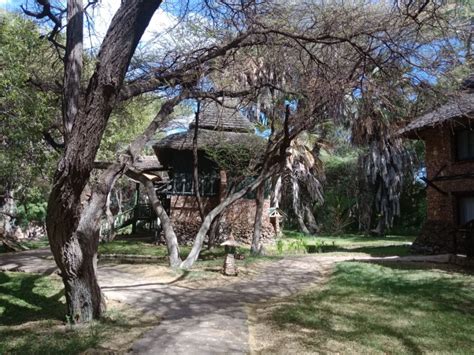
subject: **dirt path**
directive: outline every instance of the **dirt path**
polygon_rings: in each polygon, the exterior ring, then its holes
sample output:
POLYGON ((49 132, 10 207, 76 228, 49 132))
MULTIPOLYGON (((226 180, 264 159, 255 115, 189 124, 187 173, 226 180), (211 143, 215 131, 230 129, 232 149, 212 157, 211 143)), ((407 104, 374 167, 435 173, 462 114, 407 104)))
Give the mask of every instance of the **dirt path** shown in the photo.
MULTIPOLYGON (((280 261, 267 264, 253 279, 234 283, 226 286, 199 290, 194 290, 173 286, 144 285, 139 287, 116 287, 104 288, 109 297, 138 306, 149 312, 158 312, 163 320, 158 326, 146 334, 132 346, 132 353, 143 354, 245 354, 250 352, 247 318, 244 304, 254 304, 266 301, 274 297, 283 297, 293 294, 322 281, 330 272, 335 263, 346 260, 354 260, 354 256, 334 256, 313 255, 309 256, 288 257, 280 261)), ((425 261, 426 257, 382 258, 367 257, 356 258, 360 260, 425 261)), ((447 256, 430 258, 430 261, 440 262, 447 261, 447 256)))
MULTIPOLYGON (((170 280, 157 281, 155 277, 130 271, 130 265, 99 265, 99 281, 107 298, 122 302, 160 316, 163 322, 147 333, 132 346, 132 352, 143 354, 244 354, 249 353, 249 337, 245 304, 257 304, 275 297, 283 297, 293 294, 322 281, 329 273, 335 263, 346 260, 409 261, 448 262, 448 255, 377 258, 366 256, 355 257, 350 255, 340 256, 314 254, 306 256, 288 257, 276 262, 269 263, 262 267, 256 276, 248 280, 237 281, 224 286, 201 289, 192 289, 170 280)), ((0 270, 10 270, 51 273, 56 269, 50 254, 46 250, 0 255, 0 270)))

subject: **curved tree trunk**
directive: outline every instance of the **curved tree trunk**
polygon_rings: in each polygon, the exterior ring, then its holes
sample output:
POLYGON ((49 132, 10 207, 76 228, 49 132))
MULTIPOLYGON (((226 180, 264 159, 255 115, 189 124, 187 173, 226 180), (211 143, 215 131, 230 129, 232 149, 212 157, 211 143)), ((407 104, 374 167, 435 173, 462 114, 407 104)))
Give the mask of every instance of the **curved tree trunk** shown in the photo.
POLYGON ((207 214, 197 234, 190 253, 185 260, 181 263, 180 268, 187 269, 191 267, 197 259, 202 248, 203 242, 213 220, 229 206, 249 192, 254 190, 265 180, 270 176, 277 171, 277 166, 274 166, 266 172, 262 172, 260 176, 251 184, 244 188, 226 197, 223 201, 207 214))
POLYGON ((170 219, 157 196, 152 182, 150 180, 146 180, 146 178, 139 179, 144 183, 148 196, 157 215, 161 222, 167 246, 170 266, 173 267, 178 267, 182 261, 179 255, 179 244, 170 219))
POLYGON ((304 214, 303 216, 300 206, 301 208, 301 201, 300 190, 298 180, 295 176, 291 175, 291 181, 293 197, 292 199, 293 209, 299 226, 299 230, 305 234, 311 234, 305 223, 304 218, 304 214))
POLYGON ((14 191, 9 189, 8 190, 8 186, 0 197, 0 237, 10 238, 13 237, 14 232, 12 223, 14 218, 15 208, 14 191))
POLYGON ((261 246, 260 241, 261 235, 262 219, 264 203, 264 189, 265 185, 264 182, 256 189, 256 209, 254 225, 251 248, 251 255, 259 255, 261 252, 261 246))
MULTIPOLYGON (((131 0, 122 3, 112 21, 99 51, 96 69, 90 80, 83 99, 79 100, 76 96, 65 96, 64 100, 70 103, 65 105, 67 113, 64 118, 65 128, 71 127, 71 131, 67 136, 66 147, 54 178, 52 190, 49 200, 46 225, 51 248, 65 285, 68 313, 72 321, 79 323, 97 318, 101 315, 103 308, 102 298, 96 275, 97 255, 100 221, 108 194, 117 177, 123 172, 124 164, 119 164, 116 169, 109 171, 93 189, 92 197, 85 207, 81 202, 81 195, 88 182, 98 148, 109 117, 118 97, 129 64, 138 42, 161 1, 149 1, 131 0), (74 110, 77 101, 81 106, 74 110), (75 113, 75 117, 68 116, 75 113)), ((68 61, 80 62, 82 53, 77 53, 73 49, 83 37, 77 35, 77 31, 82 31, 81 21, 70 21, 68 25, 68 34, 75 33, 73 41, 67 41, 68 46, 67 53, 75 53, 75 57, 66 56, 68 61)), ((82 0, 68 0, 68 18, 82 17, 82 0)), ((64 82, 65 87, 71 87, 68 95, 79 95, 72 84, 81 73, 66 73, 65 79, 70 78, 70 82, 64 82)), ((70 70, 80 70, 78 67, 66 62, 66 67, 70 70)))
POLYGON ((207 246, 208 250, 213 248, 215 245, 217 240, 217 236, 219 231, 219 226, 222 220, 222 218, 223 214, 221 212, 213 221, 210 228, 208 235, 208 244, 207 246))
POLYGON ((103 235, 103 232, 102 235, 102 240, 109 242, 114 240, 116 235, 116 231, 114 227, 114 216, 111 210, 111 193, 113 192, 110 192, 107 197, 105 209, 106 219, 107 223, 109 226, 109 230, 107 235, 103 235))
POLYGON ((310 207, 306 204, 304 206, 305 215, 307 223, 308 228, 311 233, 311 234, 315 234, 319 232, 319 227, 317 223, 313 213, 310 207))

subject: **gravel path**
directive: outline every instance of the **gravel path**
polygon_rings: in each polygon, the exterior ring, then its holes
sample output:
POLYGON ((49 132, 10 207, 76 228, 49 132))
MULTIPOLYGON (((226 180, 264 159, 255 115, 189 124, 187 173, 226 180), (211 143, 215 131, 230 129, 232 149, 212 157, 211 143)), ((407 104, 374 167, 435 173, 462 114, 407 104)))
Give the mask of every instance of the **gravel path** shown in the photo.
MULTIPOLYGON (((128 272, 123 267, 105 264, 99 266, 99 281, 107 298, 123 302, 145 311, 159 315, 163 321, 159 325, 147 333, 133 345, 131 351, 138 354, 249 354, 249 337, 245 304, 253 304, 268 300, 274 297, 285 297, 323 280, 336 262, 355 259, 352 255, 338 256, 313 254, 308 256, 288 257, 278 261, 266 264, 254 278, 231 283, 225 286, 202 289, 192 289, 171 283, 157 282, 156 279, 128 272)), ((53 273, 56 269, 54 262, 48 250, 35 250, 24 252, 0 255, 0 270, 37 272, 47 274, 53 273)), ((419 256, 376 258, 368 256, 359 257, 355 260, 392 261, 411 262, 415 261, 448 262, 448 254, 437 256, 419 256)))

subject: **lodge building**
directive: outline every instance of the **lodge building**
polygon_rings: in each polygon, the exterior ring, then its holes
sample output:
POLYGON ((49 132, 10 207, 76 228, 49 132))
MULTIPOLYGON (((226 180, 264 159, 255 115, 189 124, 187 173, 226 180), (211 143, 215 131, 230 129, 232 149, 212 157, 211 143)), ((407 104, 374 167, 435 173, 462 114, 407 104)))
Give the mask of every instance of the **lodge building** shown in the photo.
POLYGON ((401 131, 402 135, 409 138, 423 140, 425 144, 425 155, 426 175, 424 179, 427 184, 427 218, 424 228, 413 245, 428 252, 444 252, 465 253, 467 248, 466 241, 466 235, 470 233, 470 222, 474 220, 474 76, 469 76, 463 83, 460 90, 452 95, 447 102, 413 121, 401 131))

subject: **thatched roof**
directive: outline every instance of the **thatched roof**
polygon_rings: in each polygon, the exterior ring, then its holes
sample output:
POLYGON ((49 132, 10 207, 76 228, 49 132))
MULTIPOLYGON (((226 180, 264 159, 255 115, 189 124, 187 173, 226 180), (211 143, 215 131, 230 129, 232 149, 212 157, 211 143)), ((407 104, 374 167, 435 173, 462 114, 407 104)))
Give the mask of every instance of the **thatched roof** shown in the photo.
MULTIPOLYGON (((263 139, 255 134, 236 132, 222 131, 218 131, 206 129, 198 129, 198 138, 197 145, 199 150, 203 150, 207 147, 214 147, 220 144, 230 144, 235 145, 237 144, 249 146, 254 146, 263 139)), ((166 137, 154 145, 153 148, 157 151, 163 149, 186 150, 192 150, 193 144, 194 130, 189 130, 189 131, 173 134, 166 137)))
MULTIPOLYGON (((233 108, 225 107, 213 102, 204 102, 201 106, 201 110, 199 118, 199 128, 218 131, 244 132, 248 133, 253 131, 253 126, 251 122, 240 113, 237 107, 233 108)), ((195 124, 195 120, 190 124, 190 128, 194 128, 195 124)))
POLYGON ((474 76, 472 75, 463 81, 461 88, 462 90, 455 95, 445 104, 438 107, 432 111, 425 114, 417 118, 413 121, 409 123, 406 127, 399 131, 399 134, 409 137, 416 137, 417 134, 426 129, 433 128, 440 125, 457 120, 474 119, 474 76))
POLYGON ((140 157, 135 161, 133 165, 135 169, 142 172, 151 171, 156 171, 163 170, 163 167, 158 160, 156 156, 144 156, 140 157))
MULTIPOLYGON (((213 147, 219 144, 236 144, 252 146, 263 139, 257 136, 253 133, 253 126, 251 122, 241 114, 237 108, 235 109, 224 107, 213 102, 206 102, 202 104, 199 119, 198 140, 197 145, 199 150, 203 150, 207 147, 213 147)), ((190 124, 188 131, 174 134, 168 136, 153 145, 155 152, 163 149, 186 150, 192 150, 194 133, 195 121, 190 124)))

